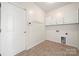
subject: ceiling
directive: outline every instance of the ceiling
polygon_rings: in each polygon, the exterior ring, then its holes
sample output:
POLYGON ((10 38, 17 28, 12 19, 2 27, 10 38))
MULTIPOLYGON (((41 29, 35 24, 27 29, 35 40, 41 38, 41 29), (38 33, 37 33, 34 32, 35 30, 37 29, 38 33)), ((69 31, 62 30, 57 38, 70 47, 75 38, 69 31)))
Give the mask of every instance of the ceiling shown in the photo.
POLYGON ((73 3, 71 2, 36 2, 34 3, 46 12, 56 9, 60 7, 62 7, 66 5, 73 3))

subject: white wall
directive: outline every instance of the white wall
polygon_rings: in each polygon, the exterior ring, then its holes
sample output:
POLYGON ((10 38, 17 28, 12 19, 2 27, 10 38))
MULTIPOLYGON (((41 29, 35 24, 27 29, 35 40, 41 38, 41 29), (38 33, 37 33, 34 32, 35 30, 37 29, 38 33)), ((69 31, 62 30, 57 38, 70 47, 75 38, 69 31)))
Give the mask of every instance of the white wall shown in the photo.
POLYGON ((72 46, 79 48, 79 36, 78 35, 79 31, 79 27, 78 29, 79 25, 79 24, 72 24, 70 25, 64 25, 52 26, 48 26, 46 27, 47 33, 47 40, 50 40, 56 42, 61 43, 61 36, 65 36, 66 36, 66 40, 67 38, 66 44, 72 46), (65 34, 65 33, 68 33, 67 37, 65 34), (56 32, 56 30, 59 30, 59 32, 56 32))
POLYGON ((45 31, 44 18, 44 13, 39 7, 35 5, 31 5, 32 8, 28 8, 28 12, 32 11, 33 13, 32 14, 28 13, 28 20, 31 21, 31 22, 33 24, 29 25, 29 38, 31 39, 28 40, 27 49, 28 49, 36 45, 45 40, 45 31), (30 17, 29 18, 29 16, 30 16, 30 17))
MULTIPOLYGON (((54 10, 49 11, 47 14, 48 15, 53 16, 55 12, 57 12, 62 13, 62 17, 63 16, 65 12, 74 11, 70 9, 74 9, 73 8, 78 10, 79 6, 79 3, 75 2, 77 3, 72 3, 64 6, 56 9, 54 10)), ((77 12, 77 11, 76 10, 76 12, 77 12)))

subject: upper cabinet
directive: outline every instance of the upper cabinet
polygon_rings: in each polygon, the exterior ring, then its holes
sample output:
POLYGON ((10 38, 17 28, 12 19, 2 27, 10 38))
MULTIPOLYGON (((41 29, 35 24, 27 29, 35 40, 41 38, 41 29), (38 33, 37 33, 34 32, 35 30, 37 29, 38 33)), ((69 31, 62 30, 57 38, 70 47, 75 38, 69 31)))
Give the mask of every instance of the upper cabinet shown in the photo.
POLYGON ((69 8, 65 10, 64 14, 64 18, 63 21, 64 19, 64 24, 69 24, 74 23, 78 23, 78 8, 76 6, 73 6, 69 7, 69 8))
POLYGON ((79 11, 78 13, 79 9, 78 11, 79 5, 79 4, 69 4, 69 5, 62 7, 48 13, 48 15, 46 19, 46 25, 53 25, 66 24, 70 24, 79 23, 78 19, 78 15, 79 11))
POLYGON ((52 25, 50 24, 56 25, 56 20, 54 19, 55 17, 50 16, 46 16, 46 25, 52 25), (52 21, 52 19, 53 19, 53 20, 52 21))

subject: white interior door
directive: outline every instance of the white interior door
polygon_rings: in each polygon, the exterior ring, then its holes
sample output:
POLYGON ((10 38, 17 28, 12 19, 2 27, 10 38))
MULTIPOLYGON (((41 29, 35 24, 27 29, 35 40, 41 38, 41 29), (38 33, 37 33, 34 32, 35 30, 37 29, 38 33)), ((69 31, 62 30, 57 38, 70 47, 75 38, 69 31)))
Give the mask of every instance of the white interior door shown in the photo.
POLYGON ((26 37, 24 32, 26 32, 25 19, 26 21, 25 15, 25 13, 24 9, 22 9, 12 4, 8 3, 4 3, 6 2, 2 3, 1 14, 1 27, 2 31, 1 36, 1 47, 2 45, 1 50, 1 54, 4 55, 14 55, 24 50, 25 50, 25 37, 26 37))
POLYGON ((19 8, 15 6, 14 9, 15 9, 14 14, 14 20, 13 18, 14 25, 13 23, 14 28, 13 26, 14 34, 13 33, 14 37, 12 38, 16 39, 12 41, 16 44, 13 44, 15 49, 18 51, 22 51, 25 50, 26 45, 25 47, 26 39, 26 28, 25 21, 26 23, 25 11, 24 10, 19 8))

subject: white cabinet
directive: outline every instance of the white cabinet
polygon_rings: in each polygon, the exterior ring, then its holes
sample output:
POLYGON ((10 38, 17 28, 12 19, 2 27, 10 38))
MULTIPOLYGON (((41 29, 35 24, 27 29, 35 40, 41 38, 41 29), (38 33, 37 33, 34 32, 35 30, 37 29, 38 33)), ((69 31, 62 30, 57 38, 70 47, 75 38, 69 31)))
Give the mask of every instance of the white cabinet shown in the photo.
POLYGON ((56 15, 56 19, 54 20, 56 20, 56 24, 64 24, 63 21, 64 17, 63 19, 63 14, 62 13, 58 13, 57 11, 56 15))
POLYGON ((72 8, 68 8, 70 9, 65 10, 64 19, 64 24, 69 24, 74 23, 78 23, 78 9, 74 7, 72 8))
POLYGON ((53 15, 48 15, 50 16, 46 17, 46 25, 53 25, 64 24, 63 21, 64 18, 63 17, 62 13, 56 12, 55 11, 53 15))
POLYGON ((50 24, 55 25, 56 25, 56 19, 55 18, 57 17, 47 16, 46 19, 46 25, 52 25, 50 24))
POLYGON ((59 17, 59 15, 54 14, 56 15, 46 17, 46 25, 53 25, 64 24, 63 21, 64 18, 63 17, 59 17))
POLYGON ((51 15, 51 19, 49 21, 47 18, 46 24, 49 25, 55 25, 66 24, 70 24, 79 23, 78 18, 78 12, 79 14, 78 9, 79 8, 78 5, 74 4, 70 4, 72 5, 68 5, 61 8, 55 10, 49 13, 48 12, 49 18, 51 15))
POLYGON ((55 15, 54 17, 53 15, 51 23, 54 25, 56 25, 57 24, 56 19, 55 15))

